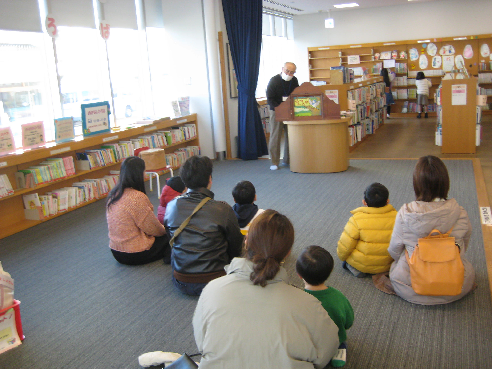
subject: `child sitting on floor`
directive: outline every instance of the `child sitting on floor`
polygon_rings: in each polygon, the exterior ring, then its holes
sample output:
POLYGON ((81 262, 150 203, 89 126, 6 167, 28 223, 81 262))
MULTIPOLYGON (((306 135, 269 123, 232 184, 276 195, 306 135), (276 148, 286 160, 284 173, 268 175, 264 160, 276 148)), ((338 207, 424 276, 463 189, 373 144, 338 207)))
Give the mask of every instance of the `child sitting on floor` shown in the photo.
POLYGON ((256 201, 256 193, 254 185, 248 181, 242 181, 237 183, 232 192, 233 197, 235 202, 233 209, 235 213, 238 220, 239 226, 243 235, 246 235, 249 229, 249 227, 253 219, 264 211, 263 209, 258 209, 258 206, 253 202, 256 201))
POLYGON ((175 176, 167 179, 166 184, 163 188, 160 198, 160 204, 158 207, 158 219, 163 225, 164 221, 164 218, 166 210, 167 204, 176 197, 184 193, 187 189, 182 180, 180 176, 175 176))
POLYGON ((331 318, 338 327, 339 342, 340 344, 337 355, 331 359, 331 366, 336 367, 341 367, 345 365, 346 361, 346 330, 352 326, 354 319, 354 313, 350 303, 346 297, 339 291, 332 287, 329 287, 324 284, 332 272, 334 264, 333 258, 328 251, 319 246, 310 246, 302 251, 296 262, 296 271, 303 280, 305 285, 305 291, 318 299, 331 318))
POLYGON ((391 264, 393 260, 387 251, 391 237, 397 212, 393 206, 389 204, 389 191, 385 186, 379 183, 373 183, 366 188, 364 193, 363 206, 351 211, 353 215, 346 225, 338 243, 337 252, 339 258, 344 262, 343 267, 348 270, 357 277, 363 277, 369 274, 376 274, 389 271, 391 264))

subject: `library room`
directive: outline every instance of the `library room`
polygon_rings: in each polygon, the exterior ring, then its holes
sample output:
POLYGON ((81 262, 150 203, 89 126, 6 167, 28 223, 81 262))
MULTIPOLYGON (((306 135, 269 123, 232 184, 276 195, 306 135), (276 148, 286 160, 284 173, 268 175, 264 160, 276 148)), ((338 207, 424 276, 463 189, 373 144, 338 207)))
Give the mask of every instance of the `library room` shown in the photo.
POLYGON ((490 1, 430 0, 221 0, 3 0, 0 25, 0 367, 5 368, 415 368, 492 368, 492 211, 492 38, 490 1))

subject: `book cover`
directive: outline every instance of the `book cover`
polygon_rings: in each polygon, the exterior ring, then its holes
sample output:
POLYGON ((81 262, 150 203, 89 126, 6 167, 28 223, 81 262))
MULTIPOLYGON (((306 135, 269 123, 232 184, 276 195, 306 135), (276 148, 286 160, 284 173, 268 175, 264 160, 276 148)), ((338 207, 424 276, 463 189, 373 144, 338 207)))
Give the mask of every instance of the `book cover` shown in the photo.
POLYGON ((35 209, 41 205, 38 194, 36 193, 31 194, 23 195, 24 208, 27 209, 35 209))

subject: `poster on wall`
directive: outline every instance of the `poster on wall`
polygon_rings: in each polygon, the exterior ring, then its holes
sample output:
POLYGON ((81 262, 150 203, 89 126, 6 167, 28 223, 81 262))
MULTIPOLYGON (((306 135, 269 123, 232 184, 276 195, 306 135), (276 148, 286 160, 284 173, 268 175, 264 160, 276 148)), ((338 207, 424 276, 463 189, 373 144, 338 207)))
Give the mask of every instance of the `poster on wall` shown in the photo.
POLYGON ((13 137, 12 132, 10 127, 3 127, 5 128, 0 128, 0 156, 5 155, 11 153, 15 151, 15 143, 13 137))
POLYGON ((67 142, 73 140, 75 136, 74 132, 74 128, 73 117, 65 117, 54 120, 55 130, 55 139, 56 143, 60 143, 67 142))
POLYGON ((21 125, 22 133, 22 144, 23 148, 31 148, 31 149, 39 147, 45 144, 44 124, 41 120, 40 122, 29 123, 21 125))
POLYGON ((110 124, 109 117, 110 111, 109 104, 106 100, 105 102, 101 102, 81 105, 82 114, 83 137, 90 136, 96 134, 105 133, 110 132, 110 124))
POLYGON ((454 56, 452 55, 442 56, 443 71, 448 72, 454 69, 454 56))

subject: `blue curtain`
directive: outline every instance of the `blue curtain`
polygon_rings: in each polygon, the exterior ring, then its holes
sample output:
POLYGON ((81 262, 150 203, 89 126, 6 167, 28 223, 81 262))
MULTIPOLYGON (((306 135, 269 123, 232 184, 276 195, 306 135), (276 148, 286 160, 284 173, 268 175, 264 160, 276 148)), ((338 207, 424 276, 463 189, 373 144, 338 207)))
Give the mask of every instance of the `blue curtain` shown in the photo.
POLYGON ((255 96, 259 70, 262 33, 262 0, 222 0, 227 33, 238 84, 238 157, 244 160, 254 160, 261 156, 268 154, 268 150, 255 96))

